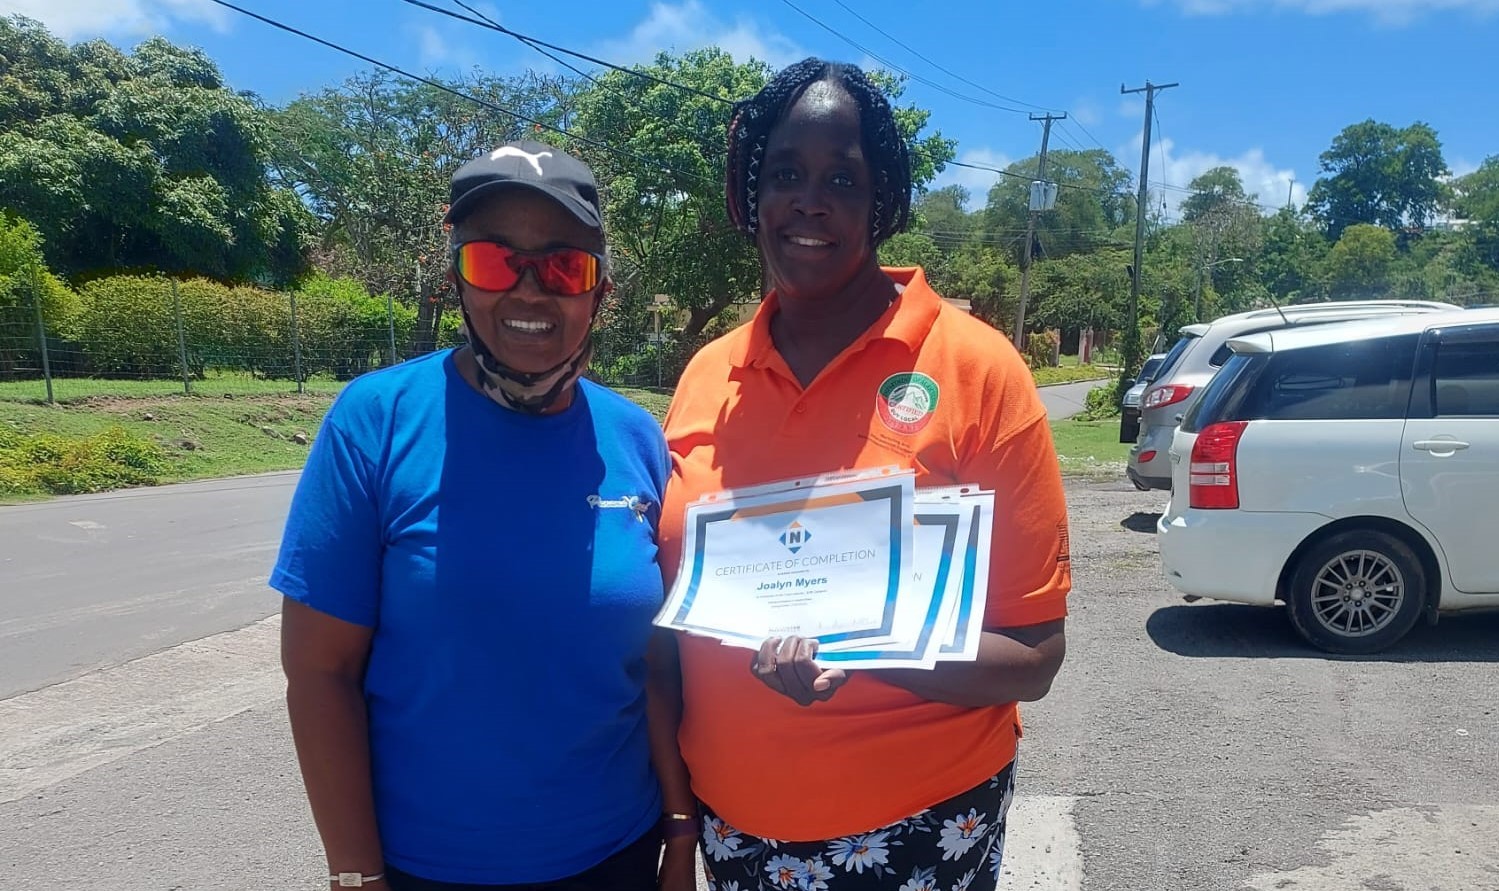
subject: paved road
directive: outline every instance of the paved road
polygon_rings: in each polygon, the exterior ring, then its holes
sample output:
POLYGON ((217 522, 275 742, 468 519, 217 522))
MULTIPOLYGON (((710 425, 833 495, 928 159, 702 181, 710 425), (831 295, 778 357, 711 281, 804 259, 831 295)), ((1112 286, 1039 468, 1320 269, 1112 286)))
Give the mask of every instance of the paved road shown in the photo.
POLYGON ((1061 420, 1083 411, 1087 394, 1095 388, 1114 384, 1112 379, 1050 386, 1040 388, 1040 393, 1047 410, 1048 416, 1051 420, 1061 420))
POLYGON ((297 474, 287 473, 52 500, 0 508, 0 699, 215 633, 238 628, 273 612, 278 602, 265 585, 297 474))
MULTIPOLYGON (((1445 619, 1384 658, 1330 659, 1299 646, 1278 611, 1183 602, 1160 583, 1151 528, 1159 498, 1120 485, 1071 482, 1075 579, 1068 662, 1049 699, 1027 708, 1017 807, 1007 858, 1016 872, 1007 891, 1396 891, 1491 891, 1499 887, 1499 850, 1490 842, 1499 809, 1499 614, 1445 619)), ((275 661, 277 623, 273 617, 0 700, 0 887, 40 891, 92 885, 140 891, 175 889, 319 889, 320 858, 294 765, 275 661)), ((72 613, 48 613, 44 601, 74 566, 71 549, 30 544, 6 557, 30 553, 26 614, 52 616, 50 647, 32 649, 34 657, 79 642, 124 638, 97 616, 112 589, 94 587, 91 602, 74 591, 72 613)), ((176 616, 186 599, 155 613, 141 587, 148 568, 122 561, 112 565, 146 606, 114 610, 118 621, 145 628, 149 616, 176 616)), ((15 508, 1 511, 0 541, 102 513, 57 516, 32 508, 33 523, 15 522, 15 508)), ((176 563, 158 570, 162 590, 181 591, 194 563, 162 548, 150 560, 176 563)), ((223 522, 231 493, 220 492, 189 526, 223 522)), ((272 604, 269 593, 253 585, 239 592, 246 603, 272 604)), ((219 533, 252 548, 266 533, 219 533)), ((245 577, 260 578, 265 560, 246 558, 245 577)), ((16 602, 9 584, 0 588, 0 603, 16 602)), ((25 638, 12 634, 0 654, 25 638)))
MULTIPOLYGON (((287 473, 59 499, 43 503, 0 508, 0 699, 198 638, 243 626, 274 611, 278 600, 264 586, 297 474, 287 473)), ((1088 391, 1107 382, 1097 381, 1041 388, 1049 417, 1060 420, 1081 410, 1088 391)))

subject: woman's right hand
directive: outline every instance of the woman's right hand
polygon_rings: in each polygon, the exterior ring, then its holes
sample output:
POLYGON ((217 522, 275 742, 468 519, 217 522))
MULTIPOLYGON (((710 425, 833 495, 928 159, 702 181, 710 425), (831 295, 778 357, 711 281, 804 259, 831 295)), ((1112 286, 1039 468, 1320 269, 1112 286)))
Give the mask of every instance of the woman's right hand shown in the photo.
POLYGON ((818 665, 815 660, 818 645, 816 641, 793 636, 767 639, 756 653, 751 664, 751 672, 770 688, 805 707, 819 701, 827 701, 848 679, 845 671, 836 668, 826 669, 818 665))

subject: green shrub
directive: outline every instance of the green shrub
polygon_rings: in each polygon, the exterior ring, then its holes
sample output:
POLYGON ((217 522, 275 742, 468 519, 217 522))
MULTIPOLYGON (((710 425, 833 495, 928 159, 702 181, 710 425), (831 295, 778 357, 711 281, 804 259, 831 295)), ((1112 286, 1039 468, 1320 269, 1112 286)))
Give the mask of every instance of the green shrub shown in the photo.
POLYGON ((160 446, 117 426, 91 436, 74 439, 48 433, 29 434, 0 427, 0 494, 18 495, 91 493, 131 486, 154 484, 166 466, 166 456, 160 446))
POLYGON ((1115 386, 1103 385, 1090 390, 1085 398, 1084 410, 1077 416, 1083 420, 1102 420, 1120 415, 1121 410, 1115 386))
POLYGON ((1031 369, 1050 367, 1054 364, 1054 360, 1059 343, 1058 338, 1050 332, 1038 332, 1027 335, 1024 353, 1025 360, 1031 369))
MULTIPOLYGON (((368 295, 357 282, 318 275, 308 280, 296 293, 296 337, 294 341, 291 294, 250 287, 230 287, 203 278, 176 282, 189 373, 201 378, 208 369, 247 371, 268 379, 294 378, 299 345, 303 378, 325 375, 344 381, 389 361, 390 319, 386 299, 368 295)), ((114 276, 89 282, 81 292, 82 307, 71 329, 78 372, 108 377, 170 378, 182 373, 171 280, 153 276, 114 276)), ((394 307, 395 333, 398 347, 409 342, 416 325, 416 310, 398 303, 394 307)))

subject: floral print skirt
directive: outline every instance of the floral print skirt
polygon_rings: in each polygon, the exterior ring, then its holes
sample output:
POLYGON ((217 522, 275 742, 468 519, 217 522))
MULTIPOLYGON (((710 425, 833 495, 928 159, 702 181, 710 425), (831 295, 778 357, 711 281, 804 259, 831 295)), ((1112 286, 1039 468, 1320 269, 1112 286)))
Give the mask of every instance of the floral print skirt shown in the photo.
POLYGON ((810 842, 786 842, 752 836, 725 823, 704 802, 701 844, 709 886, 714 891, 972 891, 991 891, 996 888, 1002 865, 1007 816, 1014 789, 1014 761, 1000 773, 972 789, 902 821, 869 832, 830 840, 810 842))

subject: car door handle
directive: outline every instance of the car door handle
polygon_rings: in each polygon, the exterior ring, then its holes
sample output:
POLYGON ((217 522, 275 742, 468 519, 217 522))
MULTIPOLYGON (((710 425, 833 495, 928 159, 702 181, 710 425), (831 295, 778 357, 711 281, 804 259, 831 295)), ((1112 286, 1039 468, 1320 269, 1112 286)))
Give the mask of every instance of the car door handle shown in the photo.
POLYGON ((1449 453, 1469 449, 1470 443, 1454 440, 1439 440, 1420 440, 1413 443, 1413 449, 1437 453, 1449 453))

